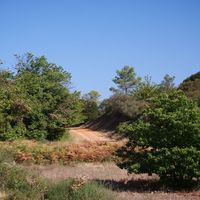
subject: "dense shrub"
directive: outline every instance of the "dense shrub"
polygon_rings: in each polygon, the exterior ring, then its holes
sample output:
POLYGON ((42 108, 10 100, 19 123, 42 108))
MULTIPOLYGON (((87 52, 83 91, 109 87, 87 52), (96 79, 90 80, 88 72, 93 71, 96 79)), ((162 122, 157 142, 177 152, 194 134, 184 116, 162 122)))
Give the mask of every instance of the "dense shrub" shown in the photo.
POLYGON ((80 93, 76 92, 72 93, 69 92, 69 86, 71 78, 71 74, 63 70, 62 67, 48 62, 44 56, 39 57, 35 57, 31 54, 28 54, 23 57, 17 56, 16 73, 14 74, 7 71, 1 71, 0 74, 0 140, 12 140, 25 137, 32 139, 37 139, 42 140, 46 139, 53 140, 61 138, 65 133, 65 127, 80 123, 84 121, 84 117, 82 113, 83 108, 83 104, 80 98, 80 93))
POLYGON ((159 174, 162 180, 167 178, 177 180, 190 180, 195 177, 196 178, 200 178, 200 109, 190 100, 179 91, 174 91, 169 94, 163 93, 152 99, 150 105, 145 110, 141 118, 136 123, 130 124, 124 124, 120 126, 119 130, 128 137, 129 141, 126 146, 118 152, 118 156, 121 157, 121 162, 117 163, 120 167, 125 168, 130 172, 141 173, 154 173, 159 174))
POLYGON ((97 103, 94 101, 87 100, 83 100, 84 104, 84 108, 83 112, 86 118, 85 121, 89 122, 90 121, 97 119, 97 118, 99 115, 100 114, 99 111, 97 103))
POLYGON ((83 95, 82 100, 84 107, 83 113, 84 113, 85 118, 85 122, 90 122, 96 119, 100 116, 99 105, 99 97, 102 95, 98 94, 100 93, 94 90, 92 90, 88 93, 83 95))
POLYGON ((136 117, 140 114, 144 107, 144 102, 142 101, 137 100, 135 97, 127 94, 120 93, 116 93, 108 99, 103 102, 101 106, 103 110, 105 110, 106 113, 120 114, 125 116, 130 119, 134 119, 136 117))

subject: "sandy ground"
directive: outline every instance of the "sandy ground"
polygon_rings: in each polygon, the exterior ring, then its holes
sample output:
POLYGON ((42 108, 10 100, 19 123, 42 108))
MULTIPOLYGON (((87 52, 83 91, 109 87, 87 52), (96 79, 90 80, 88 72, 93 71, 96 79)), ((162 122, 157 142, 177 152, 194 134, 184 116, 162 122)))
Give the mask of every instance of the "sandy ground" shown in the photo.
POLYGON ((113 139, 111 139, 110 134, 109 132, 92 131, 92 130, 85 128, 71 128, 70 130, 70 134, 72 137, 74 142, 81 142, 85 141, 85 140, 90 142, 105 141, 113 141, 113 139))
MULTIPOLYGON (((167 191, 152 185, 159 178, 155 175, 149 176, 146 174, 134 175, 136 174, 128 175, 126 170, 123 170, 117 167, 115 163, 109 162, 103 163, 78 163, 66 166, 56 164, 52 165, 44 166, 33 165, 28 167, 29 169, 37 172, 41 176, 54 181, 59 181, 64 180, 70 178, 80 178, 88 180, 93 180, 103 184, 112 188, 117 200, 200 200, 200 191, 194 192, 181 192, 167 191)), ((109 137, 109 133, 93 131, 88 129, 82 128, 71 128, 70 132, 73 138, 73 142, 77 142, 80 143, 86 141, 94 142, 101 141, 111 141, 115 140, 109 137)))

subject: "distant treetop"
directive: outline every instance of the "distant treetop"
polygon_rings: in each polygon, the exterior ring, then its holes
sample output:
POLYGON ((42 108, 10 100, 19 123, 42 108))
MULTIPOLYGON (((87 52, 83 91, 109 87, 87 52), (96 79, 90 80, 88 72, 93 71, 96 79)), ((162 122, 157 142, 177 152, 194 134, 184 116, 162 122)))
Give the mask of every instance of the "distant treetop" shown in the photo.
POLYGON ((117 88, 110 88, 111 91, 115 92, 119 92, 127 94, 133 93, 137 88, 139 83, 140 83, 141 79, 140 77, 137 77, 135 71, 133 67, 129 66, 124 66, 121 70, 117 70, 116 73, 118 74, 114 77, 113 81, 117 86, 117 88))

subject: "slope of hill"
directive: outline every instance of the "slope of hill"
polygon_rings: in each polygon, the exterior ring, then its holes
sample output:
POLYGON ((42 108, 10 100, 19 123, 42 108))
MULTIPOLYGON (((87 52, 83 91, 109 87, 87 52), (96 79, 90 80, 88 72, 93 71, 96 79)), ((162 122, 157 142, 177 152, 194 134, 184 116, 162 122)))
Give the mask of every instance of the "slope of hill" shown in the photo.
POLYGON ((196 102, 197 102, 200 107, 200 71, 196 73, 187 78, 180 84, 179 89, 181 89, 188 97, 192 99, 196 102))
POLYGON ((124 122, 130 120, 130 118, 128 118, 128 117, 121 114, 115 114, 117 113, 112 114, 108 113, 105 113, 105 114, 101 116, 95 120, 89 123, 87 126, 88 127, 93 130, 111 131, 115 131, 116 127, 122 122, 124 122))

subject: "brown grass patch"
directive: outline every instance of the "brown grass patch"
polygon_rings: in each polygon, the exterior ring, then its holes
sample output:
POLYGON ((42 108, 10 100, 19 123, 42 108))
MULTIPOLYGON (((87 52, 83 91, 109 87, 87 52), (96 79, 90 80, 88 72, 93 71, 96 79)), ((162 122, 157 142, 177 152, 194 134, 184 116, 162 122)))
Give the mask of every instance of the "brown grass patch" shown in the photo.
POLYGON ((26 141, 7 143, 0 143, 0 148, 8 149, 13 152, 14 156, 14 160, 18 163, 27 163, 44 164, 61 163, 66 164, 73 161, 84 162, 100 162, 104 161, 113 160, 114 158, 113 154, 117 149, 121 147, 121 144, 118 142, 99 141, 93 142, 86 141, 79 143, 66 144, 64 141, 65 146, 61 142, 55 143, 57 142, 51 143, 52 142, 42 143, 33 141, 29 141, 25 140, 26 141))

